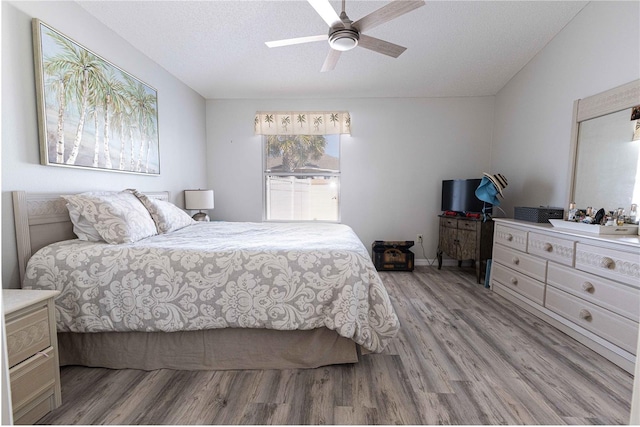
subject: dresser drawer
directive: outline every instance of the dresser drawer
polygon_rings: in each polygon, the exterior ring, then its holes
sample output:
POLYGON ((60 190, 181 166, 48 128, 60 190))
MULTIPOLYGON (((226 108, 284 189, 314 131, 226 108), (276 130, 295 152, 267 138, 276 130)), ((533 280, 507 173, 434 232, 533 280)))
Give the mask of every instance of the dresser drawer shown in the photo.
POLYGON ((503 246, 498 245, 494 247, 493 254, 493 261, 507 266, 512 269, 529 276, 537 280, 544 282, 546 278, 546 267, 547 261, 503 246))
POLYGON ((552 286, 547 286, 546 301, 546 307, 576 324, 600 336, 608 341, 635 355, 638 338, 638 322, 633 321, 567 293, 552 286))
POLYGON ((640 287, 640 252, 626 252, 613 249, 603 248, 582 243, 578 243, 576 247, 576 268, 580 270, 593 273, 606 278, 617 280, 627 283, 634 284, 640 287))
POLYGON ((33 401, 14 413, 14 424, 19 425, 34 425, 38 420, 51 411, 56 408, 55 399, 55 389, 53 386, 45 390, 41 395, 36 397, 33 401))
POLYGON ((570 266, 574 266, 574 258, 576 242, 572 240, 531 232, 528 237, 528 253, 542 257, 546 259, 570 266))
POLYGON ((19 364, 10 369, 11 396, 12 400, 13 411, 16 412, 40 395, 49 389, 53 389, 56 383, 56 378, 55 373, 58 368, 54 355, 53 348, 50 347, 19 364))
POLYGON ((455 218, 441 217, 440 220, 440 225, 444 227, 451 228, 457 228, 458 226, 458 220, 455 218))
POLYGON ((43 306, 35 311, 11 320, 7 318, 6 331, 6 335, 8 354, 8 361, 10 367, 19 363, 51 345, 49 317, 47 307, 43 306))
POLYGON ((458 220, 458 229, 465 230, 476 231, 477 229, 477 223, 476 221, 464 220, 458 220))
POLYGON ((544 284, 521 273, 510 269, 500 264, 492 264, 492 279, 515 292, 522 295, 536 303, 542 305, 544 301, 544 284))
POLYGON ((494 238, 494 243, 498 243, 505 246, 525 252, 527 247, 527 233, 526 231, 505 226, 500 224, 496 224, 494 238))
POLYGON ((635 321, 640 320, 640 289, 632 287, 605 279, 601 277, 552 263, 549 263, 547 283, 611 311, 635 321))

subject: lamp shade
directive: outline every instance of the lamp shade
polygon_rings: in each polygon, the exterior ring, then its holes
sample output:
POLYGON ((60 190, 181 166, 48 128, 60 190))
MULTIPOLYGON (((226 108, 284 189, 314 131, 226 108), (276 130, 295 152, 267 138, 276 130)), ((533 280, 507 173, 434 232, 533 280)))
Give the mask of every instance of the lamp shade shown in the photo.
POLYGON ((205 210, 214 208, 214 190, 185 190, 185 209, 192 209, 205 210))

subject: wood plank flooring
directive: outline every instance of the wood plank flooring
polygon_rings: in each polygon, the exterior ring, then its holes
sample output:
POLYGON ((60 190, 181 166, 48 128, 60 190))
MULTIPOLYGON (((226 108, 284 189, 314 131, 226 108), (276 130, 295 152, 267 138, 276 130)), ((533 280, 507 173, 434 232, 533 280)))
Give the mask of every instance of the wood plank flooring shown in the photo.
POLYGON ((40 420, 39 424, 336 424, 554 424, 628 424, 632 391, 632 376, 574 340, 475 282, 474 269, 454 267, 419 267, 413 272, 381 273, 402 324, 401 331, 384 353, 364 355, 358 364, 332 366, 309 370, 185 371, 159 370, 153 372, 76 367, 61 367, 63 405, 40 420))

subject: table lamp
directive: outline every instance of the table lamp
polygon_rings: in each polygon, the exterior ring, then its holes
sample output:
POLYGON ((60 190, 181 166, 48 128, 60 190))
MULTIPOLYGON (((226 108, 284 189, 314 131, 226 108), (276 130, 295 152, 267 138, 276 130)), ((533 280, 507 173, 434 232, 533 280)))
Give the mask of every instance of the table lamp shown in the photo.
POLYGON ((193 215, 193 219, 197 221, 211 221, 207 213, 202 212, 202 210, 214 209, 214 190, 203 190, 199 189, 197 190, 185 190, 185 208, 189 210, 199 210, 199 212, 193 215))

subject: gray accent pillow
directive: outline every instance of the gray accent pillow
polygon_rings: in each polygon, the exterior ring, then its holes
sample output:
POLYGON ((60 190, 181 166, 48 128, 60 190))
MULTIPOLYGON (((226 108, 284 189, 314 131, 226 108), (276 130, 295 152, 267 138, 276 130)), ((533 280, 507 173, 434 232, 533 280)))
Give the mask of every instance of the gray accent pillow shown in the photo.
POLYGON ((169 202, 162 200, 150 198, 138 191, 132 190, 135 195, 147 209, 153 219, 160 234, 166 233, 180 229, 197 222, 190 217, 186 212, 169 202))
POLYGON ((74 210, 91 224, 103 240, 111 244, 131 243, 158 234, 157 228, 150 214, 138 198, 129 191, 109 193, 90 193, 62 196, 68 203, 70 212, 74 210))

